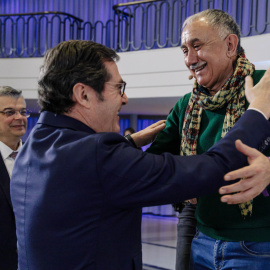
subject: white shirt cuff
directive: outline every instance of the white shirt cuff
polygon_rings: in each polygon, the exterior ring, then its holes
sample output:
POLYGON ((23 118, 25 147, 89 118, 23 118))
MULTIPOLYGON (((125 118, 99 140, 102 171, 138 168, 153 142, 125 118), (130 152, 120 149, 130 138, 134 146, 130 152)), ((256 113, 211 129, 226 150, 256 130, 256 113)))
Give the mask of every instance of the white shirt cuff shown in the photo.
POLYGON ((254 110, 260 113, 264 116, 267 121, 268 119, 264 113, 258 109, 256 108, 248 108, 248 110, 254 110))

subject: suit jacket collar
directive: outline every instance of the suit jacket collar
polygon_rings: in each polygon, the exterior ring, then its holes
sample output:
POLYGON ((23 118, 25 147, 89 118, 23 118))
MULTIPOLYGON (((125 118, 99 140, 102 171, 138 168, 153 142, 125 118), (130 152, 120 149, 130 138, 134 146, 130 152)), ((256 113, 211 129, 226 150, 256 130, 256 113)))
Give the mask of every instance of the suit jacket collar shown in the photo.
POLYGON ((92 129, 80 121, 73 118, 65 115, 57 114, 47 111, 43 111, 45 112, 42 112, 38 121, 37 124, 43 124, 56 127, 73 129, 74 130, 83 131, 91 134, 96 132, 92 129))
POLYGON ((5 195, 6 199, 7 199, 12 211, 12 206, 10 194, 10 178, 4 162, 2 157, 0 154, 0 187, 5 195))

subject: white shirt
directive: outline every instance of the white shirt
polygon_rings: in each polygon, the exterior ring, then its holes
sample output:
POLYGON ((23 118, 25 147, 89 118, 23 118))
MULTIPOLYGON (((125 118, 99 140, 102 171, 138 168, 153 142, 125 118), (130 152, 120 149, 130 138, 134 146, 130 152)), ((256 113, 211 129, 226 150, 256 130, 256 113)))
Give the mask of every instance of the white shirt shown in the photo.
POLYGON ((250 107, 250 108, 247 109, 250 110, 254 110, 262 114, 266 119, 267 121, 268 119, 264 113, 260 110, 259 109, 250 107))
MULTIPOLYGON (((12 149, 7 146, 7 145, 0 141, 0 151, 5 164, 8 172, 10 177, 14 166, 14 164, 15 160, 9 156, 13 151, 12 149)), ((18 149, 14 152, 19 152, 22 146, 22 141, 20 140, 18 149)))

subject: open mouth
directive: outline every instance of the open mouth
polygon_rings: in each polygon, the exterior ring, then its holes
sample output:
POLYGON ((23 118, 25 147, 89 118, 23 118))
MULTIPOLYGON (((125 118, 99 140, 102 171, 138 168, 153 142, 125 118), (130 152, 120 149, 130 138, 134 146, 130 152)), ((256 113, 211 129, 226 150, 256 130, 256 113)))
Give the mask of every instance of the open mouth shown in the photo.
POLYGON ((194 70, 196 73, 200 71, 205 68, 205 66, 208 64, 204 63, 203 65, 198 68, 197 68, 194 70))
POLYGON ((24 128, 24 125, 14 125, 16 126, 11 126, 12 128, 16 128, 16 129, 20 128, 24 128))
POLYGON ((207 64, 208 63, 204 62, 199 64, 193 65, 191 65, 190 68, 192 70, 196 73, 204 69, 207 64))

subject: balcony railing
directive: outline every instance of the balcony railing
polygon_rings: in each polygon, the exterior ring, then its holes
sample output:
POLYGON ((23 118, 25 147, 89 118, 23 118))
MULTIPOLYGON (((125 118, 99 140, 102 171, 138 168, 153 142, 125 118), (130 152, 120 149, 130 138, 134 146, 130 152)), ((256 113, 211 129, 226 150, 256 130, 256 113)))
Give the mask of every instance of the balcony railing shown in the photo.
POLYGON ((92 40, 105 45, 118 51, 131 51, 145 49, 150 49, 179 46, 181 42, 181 28, 182 24, 187 17, 200 11, 210 8, 222 9, 234 17, 241 28, 241 35, 244 37, 252 35, 256 35, 270 32, 270 21, 269 17, 270 7, 268 0, 167 0, 150 0, 146 1, 137 1, 113 6, 114 14, 114 18, 105 22, 97 21, 95 23, 87 22, 70 14, 61 12, 48 12, 12 14, 0 14, 0 57, 37 57, 44 56, 45 52, 63 40, 77 39, 92 40))
POLYGON ((148 1, 137 1, 113 6, 117 19, 117 51, 124 51, 159 48, 180 46, 181 40, 182 25, 186 18, 205 9, 220 9, 229 13, 237 22, 241 29, 241 36, 246 37, 252 35, 256 35, 270 32, 270 21, 269 17, 270 7, 268 0, 196 0, 152 0, 148 1))
POLYGON ((64 40, 75 39, 80 39, 81 35, 81 24, 84 21, 70 14, 59 12, 40 12, 36 13, 28 13, 10 14, 0 15, 0 27, 1 33, 0 37, 1 53, 1 57, 24 57, 43 56, 48 49, 53 47, 60 42, 64 40))

